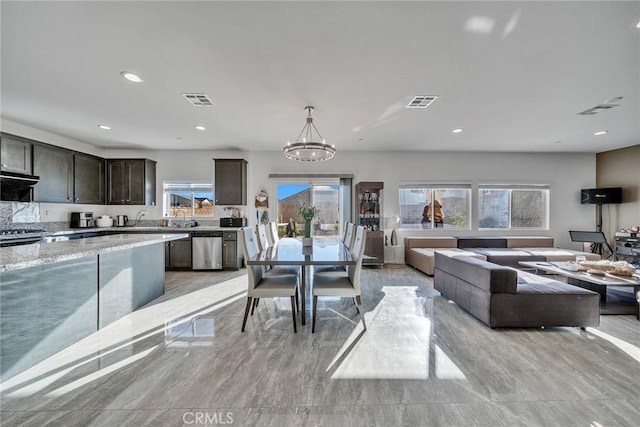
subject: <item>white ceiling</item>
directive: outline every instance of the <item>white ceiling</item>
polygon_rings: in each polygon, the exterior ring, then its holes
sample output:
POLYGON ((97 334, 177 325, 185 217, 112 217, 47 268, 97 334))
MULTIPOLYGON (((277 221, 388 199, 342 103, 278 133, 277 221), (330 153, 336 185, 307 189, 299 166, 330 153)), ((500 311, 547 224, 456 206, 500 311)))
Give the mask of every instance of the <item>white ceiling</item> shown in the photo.
POLYGON ((98 146, 161 149, 221 149, 280 150, 286 141, 295 139, 305 123, 305 105, 315 105, 314 120, 322 135, 339 150, 505 151, 542 152, 556 151, 599 152, 640 143, 640 51, 640 2, 88 2, 1 2, 1 117, 98 146), (619 107, 591 116, 582 116, 577 113, 616 96, 624 97, 619 107), (215 107, 194 108, 180 94, 187 92, 207 93, 214 101, 215 107), (404 108, 414 95, 436 95, 440 97, 425 111, 404 108), (119 75, 124 70, 135 72, 145 80, 141 85, 128 82, 119 75), (99 130, 97 124, 111 125, 112 131, 99 130), (593 132, 605 129, 610 133, 596 137, 593 132), (204 132, 195 130, 196 123, 208 127, 204 132), (459 126, 466 130, 460 134, 450 132, 459 126))

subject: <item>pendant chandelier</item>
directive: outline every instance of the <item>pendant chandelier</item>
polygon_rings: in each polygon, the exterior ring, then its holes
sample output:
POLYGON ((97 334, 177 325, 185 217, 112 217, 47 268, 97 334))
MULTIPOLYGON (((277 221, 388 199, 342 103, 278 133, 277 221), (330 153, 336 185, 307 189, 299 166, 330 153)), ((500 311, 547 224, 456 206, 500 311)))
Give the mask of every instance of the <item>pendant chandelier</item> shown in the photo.
POLYGON ((295 143, 286 142, 287 144, 283 149, 283 153, 288 159, 302 161, 308 161, 312 162, 329 160, 336 154, 335 146, 327 144, 318 131, 314 123, 311 114, 314 109, 313 105, 304 107, 308 112, 306 122, 295 143))

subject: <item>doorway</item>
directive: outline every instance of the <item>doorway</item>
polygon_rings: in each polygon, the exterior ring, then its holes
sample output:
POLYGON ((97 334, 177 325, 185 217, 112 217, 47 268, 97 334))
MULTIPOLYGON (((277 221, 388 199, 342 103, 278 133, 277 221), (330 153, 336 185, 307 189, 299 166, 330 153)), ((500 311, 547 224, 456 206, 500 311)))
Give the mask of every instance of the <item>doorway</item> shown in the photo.
POLYGON ((340 179, 329 180, 306 182, 301 181, 277 182, 277 197, 278 203, 277 208, 278 230, 280 237, 287 237, 287 226, 290 221, 295 225, 295 237, 304 235, 305 220, 298 214, 298 208, 305 203, 314 206, 319 210, 319 214, 313 219, 312 224, 313 229, 311 234, 315 237, 330 238, 336 238, 340 235, 342 224, 341 188, 340 179))

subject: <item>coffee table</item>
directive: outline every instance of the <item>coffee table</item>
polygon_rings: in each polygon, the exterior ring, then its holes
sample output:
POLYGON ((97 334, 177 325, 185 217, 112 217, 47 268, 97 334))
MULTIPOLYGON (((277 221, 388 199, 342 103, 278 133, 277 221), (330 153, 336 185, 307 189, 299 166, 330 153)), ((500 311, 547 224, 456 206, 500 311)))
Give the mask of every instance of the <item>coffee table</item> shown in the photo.
POLYGON ((608 273, 603 276, 594 275, 581 271, 572 271, 560 268, 556 263, 546 262, 521 261, 519 264, 525 267, 536 271, 541 270, 548 274, 559 275, 567 278, 567 283, 597 292, 601 295, 600 304, 600 308, 601 314, 635 314, 637 319, 640 320, 640 272, 638 271, 631 277, 613 275, 608 273), (636 304, 628 304, 621 302, 608 300, 607 295, 608 287, 633 286, 633 292, 636 300, 636 304))

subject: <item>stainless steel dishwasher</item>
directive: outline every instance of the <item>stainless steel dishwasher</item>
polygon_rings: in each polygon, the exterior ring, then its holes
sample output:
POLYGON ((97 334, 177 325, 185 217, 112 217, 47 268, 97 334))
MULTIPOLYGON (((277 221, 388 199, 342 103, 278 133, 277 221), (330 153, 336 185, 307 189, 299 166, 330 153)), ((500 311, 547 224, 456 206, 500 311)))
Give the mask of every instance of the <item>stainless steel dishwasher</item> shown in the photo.
POLYGON ((222 231, 213 231, 207 232, 204 231, 200 232, 192 232, 192 266, 193 270, 211 270, 222 269, 222 231))

